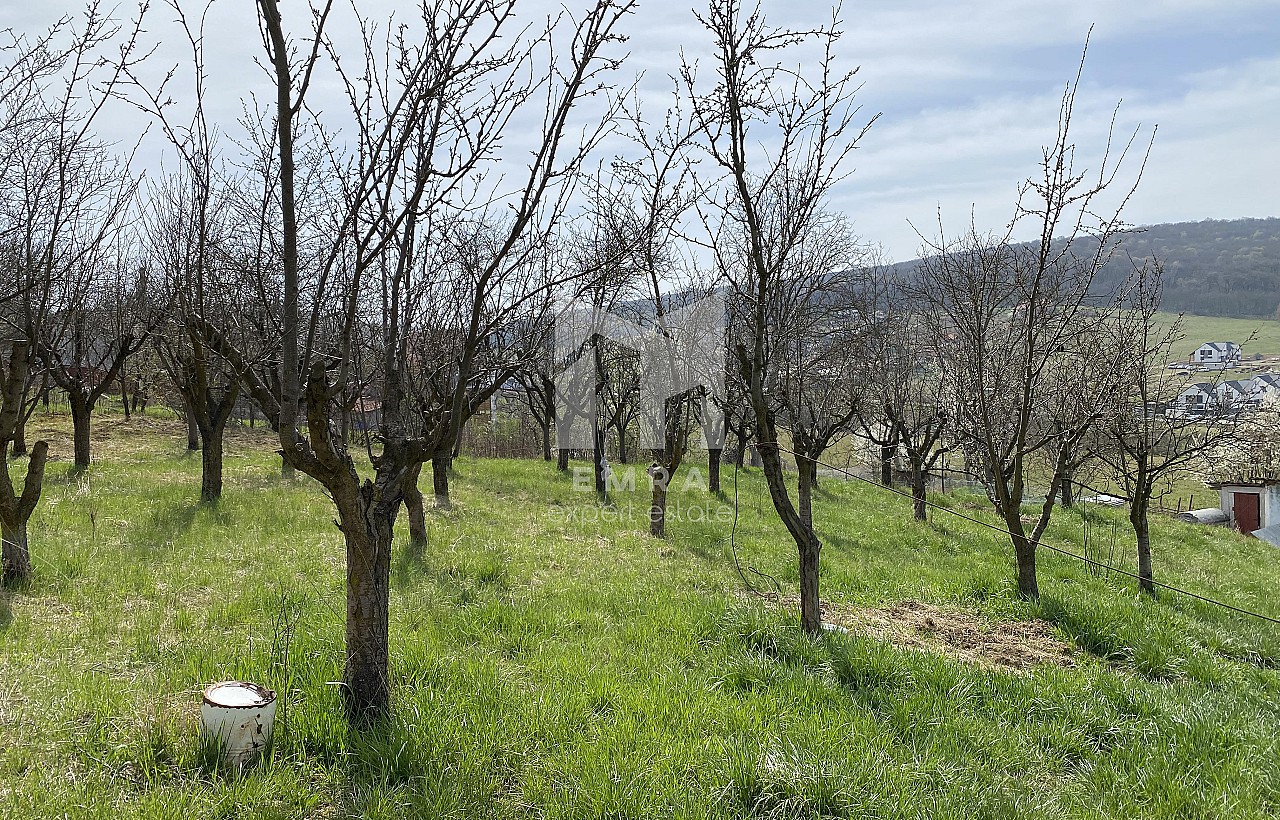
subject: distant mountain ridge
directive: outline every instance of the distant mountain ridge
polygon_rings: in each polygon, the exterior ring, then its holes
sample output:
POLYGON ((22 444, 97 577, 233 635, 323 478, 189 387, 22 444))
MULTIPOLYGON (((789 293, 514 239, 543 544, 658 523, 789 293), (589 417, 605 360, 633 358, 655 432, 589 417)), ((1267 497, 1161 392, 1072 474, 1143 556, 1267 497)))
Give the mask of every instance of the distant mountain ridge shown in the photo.
MULTIPOLYGON (((1102 291, 1118 285, 1132 269, 1128 257, 1139 263, 1159 258, 1164 264, 1163 311, 1220 317, 1280 319, 1280 218, 1272 217, 1157 224, 1128 230, 1123 234, 1121 249, 1101 271, 1097 284, 1102 291)), ((918 265, 919 259, 901 264, 909 269, 918 265)))

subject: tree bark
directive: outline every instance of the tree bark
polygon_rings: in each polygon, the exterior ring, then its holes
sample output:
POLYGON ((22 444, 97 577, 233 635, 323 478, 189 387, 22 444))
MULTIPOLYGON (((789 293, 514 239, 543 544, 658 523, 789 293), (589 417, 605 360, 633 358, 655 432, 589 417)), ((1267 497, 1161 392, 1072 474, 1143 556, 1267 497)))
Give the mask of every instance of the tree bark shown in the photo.
POLYGON ((541 423, 543 460, 549 462, 553 460, 551 437, 551 424, 549 420, 541 423))
POLYGON ((569 459, 570 450, 567 448, 559 448, 557 452, 557 470, 561 472, 567 472, 569 459))
POLYGON ((1072 508, 1074 504, 1074 491, 1073 474, 1071 470, 1066 469, 1060 483, 1060 505, 1064 508, 1072 508))
POLYGON ((1147 503, 1139 501, 1133 504, 1130 510, 1130 521, 1135 533, 1138 563, 1139 586, 1142 591, 1153 595, 1156 590, 1154 580, 1150 542, 1150 536, 1147 503))
POLYGON ((5 585, 23 582, 31 578, 31 569, 29 547, 26 521, 11 521, 4 517, 0 517, 0 537, 3 543, 2 551, 3 581, 5 585))
MULTIPOLYGON (((1022 597, 1029 600, 1035 600, 1039 598, 1039 594, 1036 567, 1036 544, 1025 536, 1022 532, 1020 520, 1012 524, 1006 515, 1006 523, 1009 527, 1014 548, 1017 566, 1018 593, 1022 597)), ((1015 510, 1013 515, 1016 520, 1018 514, 1015 510)))
POLYGON ((801 625, 806 634, 816 635, 821 633, 822 625, 819 592, 819 565, 820 543, 816 537, 809 537, 806 542, 798 547, 800 576, 801 625))
POLYGON ((798 478, 798 489, 797 498, 799 515, 802 523, 808 531, 813 531, 812 498, 816 475, 816 463, 806 456, 796 454, 798 478))
POLYGON ((16 424, 13 433, 12 448, 12 455, 16 458, 27 454, 27 447, 25 434, 26 430, 26 419, 20 408, 20 416, 16 424))
POLYGON ((196 414, 190 405, 188 401, 184 400, 184 412, 187 430, 187 450, 193 452, 200 448, 200 435, 199 426, 197 422, 196 414))
POLYGON ((668 488, 670 477, 664 467, 657 467, 653 476, 650 513, 650 532, 652 536, 661 538, 665 536, 665 526, 668 488))
POLYGON ((708 451, 708 490, 713 493, 721 491, 720 470, 723 452, 723 448, 710 448, 708 451))
POLYGON ((926 475, 923 469, 913 464, 912 481, 913 514, 914 520, 923 522, 927 520, 927 486, 926 475))
POLYGON ((423 496, 419 488, 418 483, 423 465, 420 461, 408 471, 404 486, 404 501, 408 520, 411 548, 421 548, 427 546, 427 534, 425 508, 423 496))
POLYGON ((348 716, 355 724, 368 723, 387 715, 390 702, 389 667, 389 601, 391 534, 394 522, 394 512, 389 513, 379 505, 370 505, 362 488, 354 498, 343 499, 342 506, 355 507, 340 516, 346 547, 347 580, 346 589, 346 658, 344 666, 344 702, 348 716))
POLYGON ((892 472, 895 447, 891 445, 881 445, 880 462, 880 466, 881 484, 886 487, 893 487, 893 474, 892 472))
POLYGON ((223 487, 223 464, 225 423, 216 424, 200 431, 201 438, 202 466, 201 501, 207 503, 215 502, 221 498, 223 487))
POLYGON ((616 429, 618 444, 618 463, 623 464, 628 463, 628 452, 626 446, 625 427, 617 427, 616 429))
POLYGON ((452 462, 452 457, 449 452, 435 454, 431 460, 433 483, 436 507, 440 509, 451 509, 451 504, 448 475, 452 462))
POLYGON ((737 468, 743 468, 746 455, 747 444, 747 440, 740 436, 736 438, 734 453, 734 463, 737 468))
POLYGON ((0 543, 0 580, 5 584, 18 583, 28 580, 32 573, 29 548, 27 524, 40 498, 48 448, 47 441, 37 441, 31 451, 21 493, 16 492, 9 471, 7 460, 7 445, 0 439, 0 543))
POLYGON ((74 469, 79 470, 85 470, 90 466, 91 460, 90 444, 91 420, 93 405, 81 398, 71 395, 70 401, 73 429, 74 469))
POLYGON ((605 451, 605 432, 597 425, 594 431, 593 440, 593 462, 594 484, 595 491, 599 499, 603 500, 607 499, 607 487, 604 473, 605 451))

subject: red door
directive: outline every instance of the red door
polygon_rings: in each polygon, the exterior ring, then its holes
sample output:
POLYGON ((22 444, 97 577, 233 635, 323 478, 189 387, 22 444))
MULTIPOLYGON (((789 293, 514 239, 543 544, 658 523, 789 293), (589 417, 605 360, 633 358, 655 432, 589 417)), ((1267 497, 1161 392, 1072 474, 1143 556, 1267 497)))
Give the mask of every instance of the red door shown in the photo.
POLYGON ((1242 533, 1249 534, 1260 528, 1260 497, 1259 493, 1237 492, 1233 494, 1233 512, 1237 528, 1242 533))

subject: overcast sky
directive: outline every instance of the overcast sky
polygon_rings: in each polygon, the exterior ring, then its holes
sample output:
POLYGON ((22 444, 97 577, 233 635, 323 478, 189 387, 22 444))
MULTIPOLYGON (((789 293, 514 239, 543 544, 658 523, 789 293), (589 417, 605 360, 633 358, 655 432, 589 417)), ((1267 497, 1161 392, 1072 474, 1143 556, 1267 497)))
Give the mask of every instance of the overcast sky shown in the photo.
MULTIPOLYGON (((973 212, 979 228, 997 231, 1009 220, 1019 180, 1034 172, 1041 145, 1052 138, 1062 86, 1074 75, 1088 27, 1094 27, 1077 113, 1077 139, 1082 157, 1091 161, 1099 155, 1114 105, 1120 101, 1119 128, 1160 126, 1144 182, 1125 214, 1132 224, 1280 215, 1280 0, 1154 0, 1124 5, 1103 0, 987 0, 981 3, 876 0, 844 3, 841 60, 860 67, 862 110, 882 115, 854 155, 854 172, 837 192, 835 206, 849 214, 863 238, 883 245, 892 260, 915 257, 920 243, 908 221, 930 234, 940 209, 946 223, 958 230, 973 212)), ((250 62, 260 48, 251 0, 217 0, 207 25, 215 113, 234 118, 244 89, 262 85, 261 72, 250 62)), ((694 59, 707 44, 699 37, 687 2, 644 0, 628 25, 632 71, 643 68, 649 88, 665 88, 682 52, 694 59)), ((0 26, 36 32, 62 13, 78 13, 81 4, 61 0, 0 2, 0 26)), ((762 4, 771 21, 799 25, 826 22, 831 7, 811 0, 768 0, 762 4)), ((156 4, 148 27, 150 36, 177 43, 171 11, 156 4)), ((117 115, 104 129, 122 138, 137 126, 137 117, 117 115)), ((378 16, 401 4, 357 0, 363 13, 378 16)), ((520 6, 532 16, 560 6, 546 0, 526 0, 520 6)), ((284 0, 286 15, 301 2, 284 0)))

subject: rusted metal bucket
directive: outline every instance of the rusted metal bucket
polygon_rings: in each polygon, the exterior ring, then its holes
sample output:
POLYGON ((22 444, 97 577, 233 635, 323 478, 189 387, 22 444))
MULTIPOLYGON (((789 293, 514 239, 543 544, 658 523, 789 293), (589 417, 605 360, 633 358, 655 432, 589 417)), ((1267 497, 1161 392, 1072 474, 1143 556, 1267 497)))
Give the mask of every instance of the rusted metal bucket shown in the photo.
POLYGON ((221 746, 226 762, 234 766, 243 766, 269 745, 276 708, 275 692, 257 684, 238 681, 225 681, 212 684, 204 690, 201 717, 204 735, 221 746))

